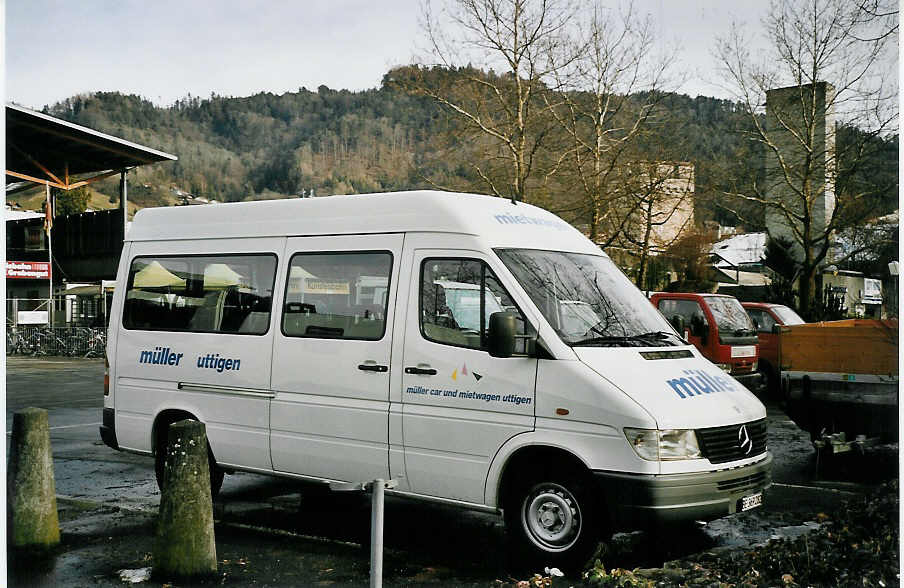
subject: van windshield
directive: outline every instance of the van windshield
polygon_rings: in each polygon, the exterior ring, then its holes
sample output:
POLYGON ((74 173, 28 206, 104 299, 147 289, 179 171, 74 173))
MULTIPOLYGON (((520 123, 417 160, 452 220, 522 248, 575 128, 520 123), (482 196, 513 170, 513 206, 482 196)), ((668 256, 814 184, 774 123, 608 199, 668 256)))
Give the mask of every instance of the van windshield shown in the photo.
POLYGON ((665 319, 607 256, 523 249, 500 249, 496 252, 565 343, 572 346, 612 346, 616 347, 639 346, 648 347, 685 345, 665 319))
POLYGON ((780 305, 778 306, 773 306, 772 310, 779 318, 783 324, 788 326, 793 325, 804 324, 805 322, 796 312, 787 306, 780 305))

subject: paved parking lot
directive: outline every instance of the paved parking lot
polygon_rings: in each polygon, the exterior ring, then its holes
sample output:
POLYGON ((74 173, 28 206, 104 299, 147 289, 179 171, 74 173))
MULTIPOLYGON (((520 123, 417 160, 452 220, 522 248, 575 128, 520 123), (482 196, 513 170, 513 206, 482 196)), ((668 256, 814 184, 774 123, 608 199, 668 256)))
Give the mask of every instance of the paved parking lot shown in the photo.
MULTIPOLYGON (((100 442, 97 429, 101 419, 103 360, 7 358, 7 432, 14 411, 29 406, 41 406, 49 410, 57 492, 73 517, 84 504, 87 510, 101 508, 144 513, 147 536, 159 501, 151 459, 111 450, 100 442)), ((833 509, 843 500, 883 480, 897 476, 897 446, 880 448, 864 456, 847 456, 836 465, 817 473, 809 436, 794 425, 777 404, 768 404, 769 446, 775 456, 774 485, 762 508, 716 521, 704 527, 680 528, 677 540, 665 542, 641 535, 619 536, 612 545, 607 566, 651 567, 717 546, 751 545, 833 509)), ((228 537, 231 545, 241 545, 241 553, 263 570, 276 571, 290 557, 301 557, 308 565, 325 569, 346 568, 348 582, 367 579, 367 556, 360 546, 368 541, 369 507, 365 497, 335 494, 286 480, 248 474, 229 475, 215 504, 218 543, 228 537), (293 551, 286 554, 286 541, 292 541, 293 551)), ((492 516, 389 498, 386 511, 387 583, 410 584, 420 580, 487 583, 508 576, 504 536, 500 521, 492 516)), ((111 552, 100 552, 91 569, 129 565, 130 560, 104 562, 111 552)), ((137 542, 127 554, 138 561, 150 551, 150 545, 137 542)), ((48 585, 61 576, 48 576, 48 585)), ((75 530, 90 528, 73 524, 75 530)))

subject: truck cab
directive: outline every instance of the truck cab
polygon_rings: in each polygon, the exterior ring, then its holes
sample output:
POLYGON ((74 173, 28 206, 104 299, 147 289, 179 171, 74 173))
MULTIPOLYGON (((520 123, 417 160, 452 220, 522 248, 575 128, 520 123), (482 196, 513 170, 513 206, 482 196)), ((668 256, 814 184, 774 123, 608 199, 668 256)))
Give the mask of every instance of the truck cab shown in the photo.
POLYGON ((715 364, 750 390, 757 390, 763 378, 758 371, 759 350, 757 334, 754 324, 736 298, 727 295, 700 293, 657 293, 652 295, 651 302, 680 333, 700 351, 703 356, 715 364))
POLYGON ((743 302, 742 306, 753 321, 757 331, 759 350, 759 371, 763 376, 767 391, 771 393, 777 393, 779 389, 781 367, 779 363, 779 342, 780 334, 776 332, 776 326, 788 326, 806 323, 794 310, 784 305, 770 303, 752 302, 743 302))

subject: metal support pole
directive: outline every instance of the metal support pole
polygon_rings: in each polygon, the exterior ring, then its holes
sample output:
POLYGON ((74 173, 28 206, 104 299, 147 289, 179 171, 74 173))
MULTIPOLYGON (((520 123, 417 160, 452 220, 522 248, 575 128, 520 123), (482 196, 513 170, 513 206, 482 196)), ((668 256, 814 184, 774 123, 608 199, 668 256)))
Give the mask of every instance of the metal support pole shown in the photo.
POLYGON ((127 197, 127 177, 128 171, 127 169, 123 169, 120 174, 120 208, 123 212, 123 241, 125 238, 127 223, 127 197))
POLYGON ((382 588, 383 538, 384 514, 384 492, 387 488, 392 489, 398 485, 397 480, 392 479, 387 481, 382 479, 377 479, 370 482, 362 483, 332 482, 328 485, 332 491, 370 491, 372 495, 371 524, 371 545, 370 584, 371 588, 382 588))
POLYGON ((378 479, 371 483, 372 498, 371 537, 370 588, 381 588, 382 584, 383 550, 384 501, 384 480, 378 479))
POLYGON ((52 224, 54 216, 52 192, 49 184, 45 184, 46 194, 46 203, 47 209, 44 214, 49 220, 46 226, 48 252, 49 290, 49 325, 51 329, 54 325, 54 310, 53 287, 53 270, 52 247, 52 224))

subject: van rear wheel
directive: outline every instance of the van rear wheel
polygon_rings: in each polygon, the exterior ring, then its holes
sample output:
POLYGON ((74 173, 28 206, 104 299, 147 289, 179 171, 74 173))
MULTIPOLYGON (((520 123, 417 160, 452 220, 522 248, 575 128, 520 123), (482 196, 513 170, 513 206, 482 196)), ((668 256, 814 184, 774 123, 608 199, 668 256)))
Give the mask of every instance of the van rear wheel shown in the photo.
MULTIPOLYGON (((165 435, 161 435, 162 438, 158 444, 155 451, 155 476, 158 488, 162 493, 165 486, 165 466, 167 443, 167 439, 165 435)), ((208 443, 208 448, 207 448, 211 490, 211 498, 215 498, 218 494, 224 481, 225 471, 217 465, 208 443)))
POLYGON ((506 528, 520 561, 542 568, 551 565, 575 574, 581 571, 598 543, 600 536, 600 522, 599 509, 591 494, 586 476, 560 473, 556 475, 532 475, 521 480, 512 491, 505 503, 504 513, 506 528))

